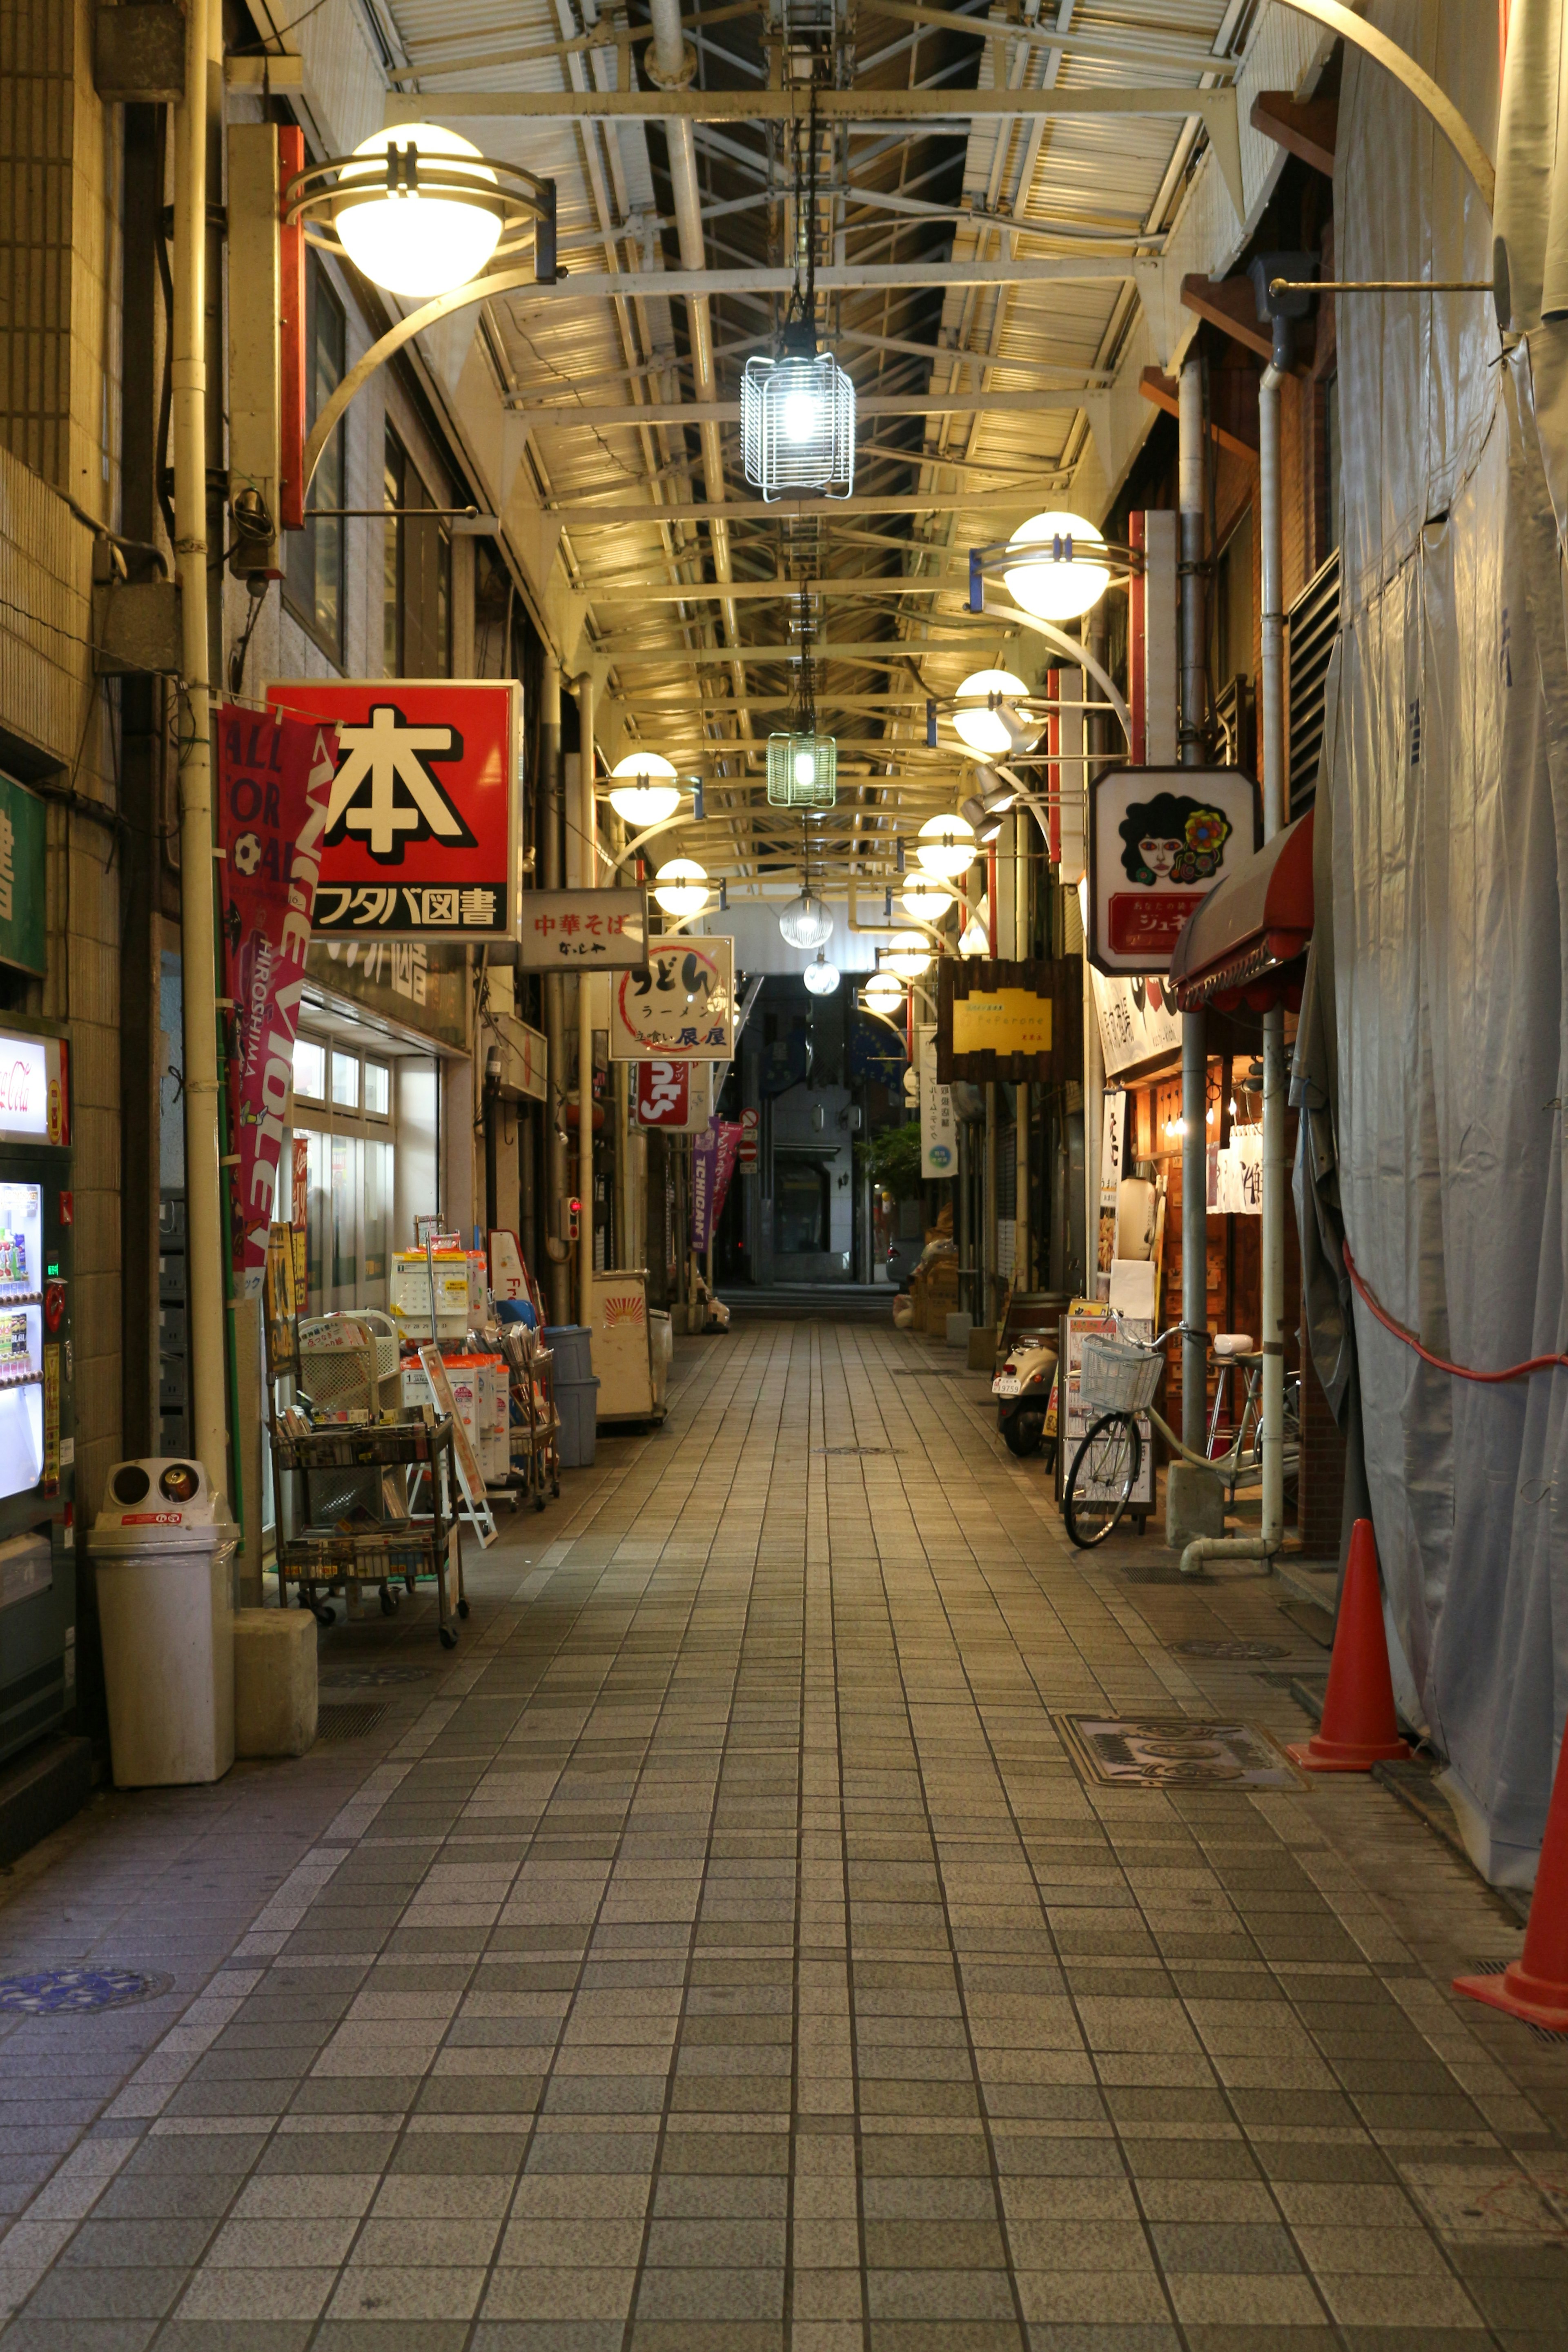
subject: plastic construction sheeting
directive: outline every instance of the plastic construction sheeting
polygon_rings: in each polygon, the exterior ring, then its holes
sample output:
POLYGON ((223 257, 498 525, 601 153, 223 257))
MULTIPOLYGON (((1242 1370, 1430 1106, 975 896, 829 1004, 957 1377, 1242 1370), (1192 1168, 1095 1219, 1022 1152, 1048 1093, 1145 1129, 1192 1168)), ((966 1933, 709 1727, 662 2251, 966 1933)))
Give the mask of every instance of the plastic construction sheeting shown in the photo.
MULTIPOLYGON (((1495 317, 1486 296, 1342 299, 1338 314, 1348 601, 1331 761, 1338 1139, 1344 1225, 1360 1270, 1389 1311, 1440 1355, 1487 1370, 1568 1347, 1563 1175, 1568 858, 1568 652, 1555 522, 1542 445, 1530 347, 1501 366, 1495 317)), ((1531 1883, 1568 1699, 1568 1373, 1482 1388, 1428 1367, 1356 1305, 1367 1470, 1402 1696, 1451 1760, 1476 1860, 1498 1884, 1531 1883)), ((1490 226, 1393 83, 1347 59, 1335 189, 1340 268, 1345 277, 1488 276, 1490 226)), ((1496 60, 1492 12, 1388 6, 1374 12, 1478 117, 1496 60)), ((1563 329, 1545 327, 1539 361, 1556 360, 1563 329)))

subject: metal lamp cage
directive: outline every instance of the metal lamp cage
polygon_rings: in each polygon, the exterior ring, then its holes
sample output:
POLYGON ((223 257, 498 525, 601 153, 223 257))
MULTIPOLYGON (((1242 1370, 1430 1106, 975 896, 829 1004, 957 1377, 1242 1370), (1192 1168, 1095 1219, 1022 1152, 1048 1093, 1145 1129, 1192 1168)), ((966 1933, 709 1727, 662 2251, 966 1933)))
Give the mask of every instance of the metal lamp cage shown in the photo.
POLYGON ((854 383, 828 352, 811 356, 787 354, 779 358, 752 357, 745 365, 741 391, 744 475, 767 501, 805 494, 844 499, 853 491, 856 404, 854 383))
POLYGON ((490 259, 501 258, 532 243, 537 283, 552 283, 557 278, 557 184, 516 163, 487 156, 421 153, 415 141, 399 143, 395 132, 388 134, 384 172, 377 167, 375 156, 335 156, 310 165, 289 181, 283 197, 286 224, 306 223, 309 241, 342 255, 335 223, 354 206, 423 194, 500 215, 502 235, 490 259))
POLYGON ((836 806, 837 743, 834 738, 816 734, 778 732, 768 737, 766 797, 769 805, 784 808, 826 810, 836 806), (809 761, 809 771, 804 776, 800 772, 809 761))

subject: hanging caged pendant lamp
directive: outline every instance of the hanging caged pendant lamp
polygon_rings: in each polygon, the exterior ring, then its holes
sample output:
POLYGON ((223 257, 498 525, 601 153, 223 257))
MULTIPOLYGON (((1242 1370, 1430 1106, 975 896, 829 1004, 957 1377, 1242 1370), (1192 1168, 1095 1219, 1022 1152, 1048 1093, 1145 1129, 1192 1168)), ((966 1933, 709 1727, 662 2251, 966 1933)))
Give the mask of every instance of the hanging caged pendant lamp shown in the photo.
POLYGON ((771 734, 768 739, 766 799, 771 806, 810 810, 832 809, 836 803, 837 740, 813 732, 771 734))
POLYGON ((829 352, 818 352, 810 319, 802 319, 785 327, 778 356, 750 358, 743 372, 742 390, 742 451, 745 477, 768 502, 790 497, 813 496, 845 499, 853 491, 856 402, 854 383, 829 352))

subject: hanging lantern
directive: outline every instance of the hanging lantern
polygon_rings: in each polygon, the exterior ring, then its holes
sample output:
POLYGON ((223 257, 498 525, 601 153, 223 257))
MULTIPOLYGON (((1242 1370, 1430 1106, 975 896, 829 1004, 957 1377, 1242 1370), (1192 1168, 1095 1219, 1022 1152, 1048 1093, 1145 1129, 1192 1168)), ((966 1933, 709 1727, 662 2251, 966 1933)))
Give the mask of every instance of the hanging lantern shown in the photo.
POLYGON ((768 738, 766 798, 771 806, 820 810, 832 809, 836 803, 837 744, 834 738, 812 733, 774 733, 768 738))
POLYGON ((639 829, 659 824, 676 813, 683 794, 674 781, 676 772, 672 764, 658 754, 639 750, 622 759, 611 772, 610 805, 629 824, 639 829))
POLYGON ((825 996, 834 993, 839 985, 840 976, 837 967, 826 961, 819 949, 816 961, 808 966, 803 977, 807 991, 815 995, 825 996))
POLYGON ((826 906, 807 889, 803 889, 800 895, 786 907, 779 917, 779 929, 787 944, 802 950, 810 951, 825 948, 832 935, 834 922, 832 915, 826 906))
POLYGON ((853 488, 856 401, 853 382, 829 353, 816 352, 815 331, 808 319, 786 326, 778 356, 747 361, 742 384, 742 455, 746 478, 768 501, 800 496, 848 497, 853 488))
POLYGON ((1102 535, 1089 521, 1070 513, 1052 510, 1034 517, 1020 526, 1008 541, 1004 571, 1005 585, 1018 605, 1039 619, 1059 621, 1081 616, 1097 604, 1110 583, 1109 556, 1102 535))

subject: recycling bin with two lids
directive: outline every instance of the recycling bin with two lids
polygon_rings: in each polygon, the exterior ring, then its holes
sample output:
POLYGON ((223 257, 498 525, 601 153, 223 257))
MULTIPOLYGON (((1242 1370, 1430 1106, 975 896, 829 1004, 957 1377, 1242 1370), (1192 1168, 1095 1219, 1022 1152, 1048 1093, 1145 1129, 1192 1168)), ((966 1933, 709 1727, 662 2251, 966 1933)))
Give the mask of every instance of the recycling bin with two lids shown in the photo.
POLYGON ((103 1653, 113 1777, 118 1788, 216 1781, 228 1770, 235 1755, 233 1562, 240 1532, 199 1462, 159 1457, 113 1465, 88 1547, 95 1575, 103 1653))

